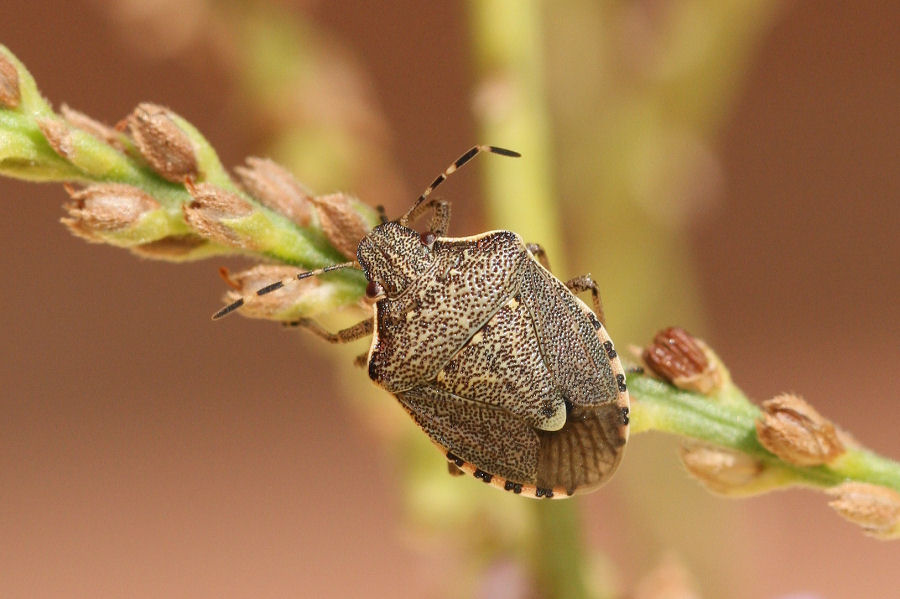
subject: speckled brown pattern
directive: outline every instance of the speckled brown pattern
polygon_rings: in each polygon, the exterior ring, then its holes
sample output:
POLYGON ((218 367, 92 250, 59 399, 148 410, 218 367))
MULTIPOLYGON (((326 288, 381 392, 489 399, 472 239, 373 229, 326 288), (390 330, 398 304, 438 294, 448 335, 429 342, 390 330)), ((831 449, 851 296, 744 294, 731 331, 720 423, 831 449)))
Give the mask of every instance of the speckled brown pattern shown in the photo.
POLYGON ((527 251, 516 234, 503 231, 486 234, 472 240, 443 239, 436 242, 431 250, 419 242, 419 234, 393 223, 378 226, 359 246, 358 258, 368 277, 382 283, 389 296, 376 304, 377 331, 370 354, 369 371, 372 379, 394 394, 434 378, 444 365, 518 290, 523 270, 528 260, 527 251), (409 252, 397 253, 408 248, 409 252))
POLYGON ((454 465, 486 482, 516 493, 536 497, 560 497, 597 488, 617 469, 627 438, 628 395, 624 383, 624 371, 604 327, 590 309, 533 258, 518 234, 500 230, 468 238, 440 238, 429 248, 415 231, 392 222, 376 227, 359 246, 358 259, 369 279, 381 283, 388 295, 375 304, 376 325, 369 357, 369 377, 393 394, 454 465))

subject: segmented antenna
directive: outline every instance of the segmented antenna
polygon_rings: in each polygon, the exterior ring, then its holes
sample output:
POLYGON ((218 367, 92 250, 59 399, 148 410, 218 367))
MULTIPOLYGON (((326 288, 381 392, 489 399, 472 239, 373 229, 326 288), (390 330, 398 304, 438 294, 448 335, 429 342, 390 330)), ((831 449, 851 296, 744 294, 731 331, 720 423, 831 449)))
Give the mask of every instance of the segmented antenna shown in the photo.
POLYGON ((480 153, 487 152, 510 157, 519 157, 522 155, 517 152, 510 150, 493 146, 479 145, 473 147, 462 155, 432 182, 419 197, 410 209, 401 217, 396 221, 401 225, 406 226, 410 219, 431 193, 436 188, 446 180, 449 176, 480 153))
MULTIPOLYGON (((396 221, 400 224, 406 226, 410 219, 416 215, 419 208, 425 209, 423 204, 431 193, 453 173, 480 153, 485 152, 511 157, 521 157, 518 152, 494 146, 478 145, 473 147, 463 154, 431 183, 418 198, 411 208, 396 221)), ((310 277, 345 268, 359 268, 356 261, 332 265, 311 271, 298 273, 295 277, 290 277, 267 285, 259 289, 253 294, 245 295, 222 308, 212 316, 213 321, 219 319, 233 312, 252 300, 256 296, 262 296, 282 288, 296 281, 310 277)), ((382 207, 379 206, 379 215, 382 223, 387 220, 382 207)))
POLYGON ((213 321, 219 319, 231 313, 250 301, 256 296, 261 296, 275 291, 300 280, 338 270, 346 268, 359 268, 358 264, 354 261, 327 266, 316 270, 298 273, 297 275, 280 280, 267 285, 259 289, 253 294, 244 296, 227 305, 215 313, 212 317, 213 321))

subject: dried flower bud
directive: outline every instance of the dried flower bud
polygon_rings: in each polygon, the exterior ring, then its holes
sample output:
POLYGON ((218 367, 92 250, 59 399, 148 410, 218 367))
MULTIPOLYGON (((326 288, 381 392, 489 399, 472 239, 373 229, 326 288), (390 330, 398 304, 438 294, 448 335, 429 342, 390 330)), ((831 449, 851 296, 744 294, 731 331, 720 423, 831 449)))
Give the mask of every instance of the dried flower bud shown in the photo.
POLYGON ((150 242, 141 244, 130 248, 133 253, 147 258, 171 261, 181 261, 205 256, 204 250, 210 245, 209 241, 193 233, 179 235, 172 235, 150 242))
POLYGON ((82 130, 107 143, 121 149, 121 145, 115 130, 64 104, 60 107, 60 113, 68 124, 73 127, 82 130))
POLYGON ((146 214, 161 207, 154 199, 138 188, 123 184, 96 184, 81 190, 66 187, 73 201, 64 205, 69 217, 60 219, 74 234, 93 242, 108 242, 100 233, 122 230, 135 225, 146 214))
POLYGON ((319 218, 321 228, 332 245, 348 258, 355 259, 358 243, 369 233, 370 228, 363 218, 354 209, 350 198, 342 193, 329 194, 331 195, 317 197, 313 199, 319 218))
POLYGON ((198 174, 197 160, 191 140, 188 136, 176 123, 167 108, 148 103, 141 103, 127 119, 127 124, 141 155, 160 176, 172 182, 182 182, 198 174))
POLYGON ((863 527, 868 535, 883 539, 900 538, 900 493, 891 489, 873 484, 858 482, 847 482, 826 491, 830 495, 836 498, 828 503, 844 518, 863 527))
POLYGON ((251 157, 247 159, 248 167, 236 167, 235 171, 240 178, 244 188, 265 206, 287 217, 301 228, 309 225, 311 217, 311 209, 310 205, 311 195, 306 188, 295 179, 292 174, 278 164, 271 160, 251 157))
POLYGON ((250 216, 254 211, 251 204, 238 195, 206 183, 188 186, 188 190, 193 198, 191 202, 183 205, 183 212, 186 222, 202 236, 226 245, 243 249, 252 249, 256 247, 251 237, 232 228, 227 221, 250 216))
POLYGON ((229 304, 243 297, 252 296, 252 301, 245 302, 241 310, 242 314, 247 317, 277 320, 288 320, 295 316, 293 312, 301 301, 321 288, 321 282, 316 276, 297 281, 296 276, 299 271, 296 267, 277 265, 259 265, 240 272, 230 273, 222 268, 221 274, 226 281, 235 290, 227 292, 223 299, 225 303, 229 304), (279 280, 285 283, 282 288, 264 295, 255 295, 256 291, 279 280))
POLYGON ((721 388, 725 378, 718 360, 713 353, 703 341, 694 337, 684 329, 677 327, 670 327, 659 332, 654 338, 653 343, 643 351, 642 358, 648 368, 662 378, 672 383, 679 388, 709 394, 721 388))
POLYGON ((696 441, 684 441, 680 449, 681 459, 689 473, 700 481, 713 492, 725 495, 747 495, 765 491, 768 487, 757 485, 765 468, 764 464, 748 455, 731 449, 696 441))
POLYGON ((56 153, 87 176, 99 179, 119 180, 137 173, 135 167, 118 149, 92 133, 70 125, 67 121, 54 116, 50 118, 39 118, 37 123, 46 140, 56 153))
POLYGON ((38 126, 47 141, 56 153, 63 158, 69 160, 73 152, 72 138, 70 134, 69 126, 62 120, 55 118, 44 118, 37 121, 38 126))
POLYGON ((19 105, 21 98, 19 86, 19 79, 18 72, 14 64, 7 59, 7 57, 0 53, 0 107, 10 109, 15 108, 19 105))
POLYGON ((812 466, 827 463, 835 459, 845 451, 833 424, 822 416, 809 404, 800 397, 790 394, 782 394, 762 403, 764 413, 756 422, 757 437, 764 447, 785 461, 802 466, 812 466))

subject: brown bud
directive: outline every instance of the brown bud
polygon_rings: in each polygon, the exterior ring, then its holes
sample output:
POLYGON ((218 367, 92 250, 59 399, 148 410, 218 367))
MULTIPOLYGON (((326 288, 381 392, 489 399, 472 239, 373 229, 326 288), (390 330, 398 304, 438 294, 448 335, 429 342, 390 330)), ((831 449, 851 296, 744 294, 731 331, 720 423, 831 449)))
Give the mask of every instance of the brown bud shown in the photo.
POLYGON ((38 126, 47 141, 56 153, 63 158, 70 160, 73 149, 69 126, 64 121, 56 118, 44 118, 37 121, 38 126))
POLYGON ((244 316, 277 320, 288 314, 305 297, 319 289, 321 284, 317 276, 299 280, 295 279, 298 272, 296 267, 277 265, 258 265, 249 269, 232 274, 222 268, 221 275, 234 290, 227 292, 223 299, 225 303, 229 304, 243 297, 249 296, 253 299, 244 303, 241 312, 244 316), (255 295, 256 291, 279 280, 285 283, 283 287, 275 291, 261 295, 255 295))
POLYGON ((127 119, 127 124, 140 154, 158 174, 169 181, 182 182, 197 175, 198 168, 197 161, 190 138, 176 123, 167 108, 148 103, 141 103, 127 119))
POLYGON ((662 378, 672 383, 679 388, 709 394, 721 388, 724 383, 724 376, 718 360, 703 341, 694 337, 684 329, 677 327, 670 327, 657 333, 652 344, 642 351, 642 358, 647 367, 662 378))
POLYGON ((767 490, 757 485, 765 468, 763 463, 744 453, 714 445, 697 441, 686 441, 681 444, 680 452, 682 461, 689 473, 700 481, 713 492, 725 495, 747 495, 767 490))
POLYGON ((7 108, 16 108, 19 104, 21 99, 19 85, 19 78, 17 68, 0 52, 0 107, 7 108))
POLYGON ((900 493, 886 487, 860 482, 846 482, 825 492, 836 498, 828 503, 844 518, 862 527, 868 535, 883 539, 900 538, 900 493))
POLYGON ((8 60, 6 56, 0 53, 0 107, 5 108, 16 108, 19 104, 21 99, 19 85, 19 79, 18 72, 14 64, 8 60))
POLYGON ((150 242, 141 244, 130 248, 133 253, 147 258, 172 261, 180 261, 191 258, 192 253, 196 256, 209 241, 193 233, 179 235, 172 235, 150 242))
POLYGON ((186 222, 202 236, 229 246, 245 249, 254 249, 254 245, 246 235, 242 235, 228 225, 226 221, 248 216, 254 212, 251 204, 238 195, 206 183, 194 185, 189 185, 188 189, 194 200, 182 206, 186 222))
POLYGON ((236 167, 235 171, 240 178, 244 188, 265 206, 287 217, 300 227, 308 227, 311 217, 311 211, 310 204, 311 196, 307 189, 295 179, 291 173, 272 160, 251 157, 247 159, 248 167, 236 167))
POLYGON ((835 459, 845 451, 833 424, 818 413, 813 407, 800 397, 790 394, 783 394, 762 402, 763 414, 756 422, 757 437, 764 447, 785 461, 802 466, 812 466, 827 463, 835 459))
POLYGON ((335 193, 330 195, 313 198, 319 218, 321 228, 332 245, 348 258, 355 259, 358 243, 369 233, 370 228, 360 215, 353 208, 350 198, 342 193, 335 193))
POLYGON ((118 135, 115 130, 95 120, 90 117, 63 104, 60 109, 60 113, 68 124, 73 127, 82 130, 107 143, 121 149, 121 145, 118 139, 118 135))
POLYGON ((65 187, 73 200, 64 205, 69 217, 60 219, 74 234, 94 242, 105 242, 99 233, 122 230, 135 224, 143 215, 160 207, 154 199, 138 188, 123 184, 96 184, 81 190, 65 187))

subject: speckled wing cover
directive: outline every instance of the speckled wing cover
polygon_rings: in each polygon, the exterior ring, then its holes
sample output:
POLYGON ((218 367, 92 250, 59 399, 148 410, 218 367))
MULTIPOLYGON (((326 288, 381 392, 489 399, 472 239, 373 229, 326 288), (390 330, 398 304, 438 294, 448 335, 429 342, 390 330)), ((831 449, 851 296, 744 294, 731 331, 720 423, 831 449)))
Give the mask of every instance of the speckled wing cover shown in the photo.
POLYGON ((407 388, 393 391, 412 417, 457 465, 482 479, 518 493, 546 496, 597 487, 616 468, 626 437, 622 408, 628 406, 621 367, 606 333, 591 311, 554 277, 533 260, 519 237, 509 232, 498 232, 468 239, 440 241, 448 257, 437 259, 436 273, 420 280, 425 292, 410 290, 398 301, 379 303, 379 336, 372 348, 406 348, 388 357, 374 350, 370 359, 381 374, 389 364, 396 373, 413 373, 403 379, 407 388), (433 327, 436 312, 449 319, 446 331, 433 327), (417 333, 418 318, 427 319, 433 326, 417 333), (397 328, 385 327, 385 316, 395 319, 397 328), (407 336, 404 344, 392 330, 407 336), (420 334, 427 342, 417 343, 420 334))
POLYGON ((499 231, 465 241, 449 239, 437 240, 433 246, 434 260, 430 271, 410 284, 399 297, 380 301, 376 305, 376 330, 369 358, 369 375, 377 383, 393 393, 404 391, 435 377, 442 367, 517 289, 524 265, 521 241, 514 233, 499 231))

